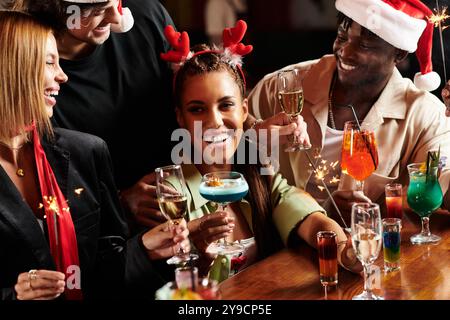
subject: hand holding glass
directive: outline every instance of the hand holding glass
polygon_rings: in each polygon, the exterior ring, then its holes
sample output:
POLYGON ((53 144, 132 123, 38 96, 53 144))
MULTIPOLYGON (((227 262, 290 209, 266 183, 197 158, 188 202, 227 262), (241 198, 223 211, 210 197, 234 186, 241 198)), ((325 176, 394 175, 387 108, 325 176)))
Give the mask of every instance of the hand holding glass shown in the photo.
MULTIPOLYGON (((284 70, 278 73, 278 97, 282 110, 288 115, 291 122, 294 122, 303 109, 304 99, 302 83, 299 71, 298 69, 291 69, 289 70, 284 70)), ((288 144, 285 150, 287 152, 292 152, 310 149, 310 146, 305 145, 298 142, 297 136, 293 134, 293 141, 288 144)))
MULTIPOLYGON (((248 193, 248 185, 242 174, 235 172, 224 171, 222 172, 216 172, 205 174, 202 179, 199 189, 201 196, 210 201, 218 203, 219 205, 218 211, 226 211, 226 206, 230 203, 239 201, 248 193)), ((241 245, 236 243, 229 243, 224 238, 222 243, 216 243, 209 246, 208 251, 212 253, 224 254, 228 254, 230 255, 242 252, 245 248, 241 245)))
MULTIPOLYGON (((165 218, 173 224, 171 225, 178 225, 181 219, 183 219, 187 213, 187 189, 181 167, 182 166, 176 165, 156 169, 156 185, 158 201, 160 209, 165 218)), ((180 246, 178 253, 167 261, 168 264, 181 264, 198 258, 198 255, 185 253, 180 246)))
POLYGON ((369 280, 369 275, 370 267, 377 258, 381 249, 382 237, 382 230, 380 210, 378 204, 360 203, 355 203, 352 207, 351 224, 352 244, 358 258, 361 262, 364 268, 364 291, 359 295, 353 297, 353 300, 383 300, 383 297, 375 295, 372 291, 371 283, 369 280))

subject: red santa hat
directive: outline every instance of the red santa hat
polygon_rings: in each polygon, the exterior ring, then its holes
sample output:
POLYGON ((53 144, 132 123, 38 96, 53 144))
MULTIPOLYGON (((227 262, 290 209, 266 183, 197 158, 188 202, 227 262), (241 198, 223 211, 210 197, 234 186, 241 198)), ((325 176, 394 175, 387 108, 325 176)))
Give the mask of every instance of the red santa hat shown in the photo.
POLYGON ((416 52, 420 67, 420 72, 415 75, 414 82, 418 88, 429 91, 433 91, 439 87, 441 80, 438 74, 432 70, 432 53, 433 31, 434 25, 430 22, 429 17, 434 13, 424 4, 418 0, 336 0, 336 9, 362 26, 366 28, 396 48, 410 52, 416 52))
POLYGON ((123 33, 128 31, 133 27, 134 23, 134 19, 131 12, 128 8, 122 7, 122 0, 119 0, 118 8, 119 12, 122 16, 122 20, 120 24, 116 25, 118 24, 111 25, 111 30, 116 33, 123 33))
MULTIPOLYGON (((122 16, 121 22, 118 24, 112 24, 111 27, 111 31, 117 33, 123 33, 128 31, 133 27, 134 23, 134 19, 130 10, 127 8, 122 7, 122 0, 119 0, 118 6, 118 10, 119 12, 122 16)), ((62 0, 65 2, 85 4, 107 3, 111 0, 62 0)))

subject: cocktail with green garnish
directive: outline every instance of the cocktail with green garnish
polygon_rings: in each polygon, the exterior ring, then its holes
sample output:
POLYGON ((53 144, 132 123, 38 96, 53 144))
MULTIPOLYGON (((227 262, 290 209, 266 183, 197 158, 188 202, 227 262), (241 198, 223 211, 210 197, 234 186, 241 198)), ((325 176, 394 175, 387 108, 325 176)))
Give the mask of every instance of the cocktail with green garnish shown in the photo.
POLYGON ((422 230, 420 234, 413 235, 410 239, 413 244, 417 244, 434 243, 440 241, 441 237, 431 234, 429 227, 429 218, 431 214, 441 206, 443 199, 443 194, 438 179, 438 166, 435 166, 430 160, 425 163, 417 163, 408 165, 408 169, 410 180, 407 195, 407 202, 411 209, 421 217, 422 223, 422 230))

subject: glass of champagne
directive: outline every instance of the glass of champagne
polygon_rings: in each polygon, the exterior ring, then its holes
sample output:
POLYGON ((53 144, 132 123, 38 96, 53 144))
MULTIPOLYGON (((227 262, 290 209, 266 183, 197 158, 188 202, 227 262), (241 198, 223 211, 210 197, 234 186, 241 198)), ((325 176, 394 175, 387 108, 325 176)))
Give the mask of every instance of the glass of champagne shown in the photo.
POLYGON ((407 200, 408 204, 413 211, 420 216, 422 223, 422 230, 420 234, 413 235, 410 239, 413 244, 435 243, 440 241, 441 237, 431 234, 429 227, 429 219, 431 214, 441 206, 443 199, 443 194, 438 179, 438 166, 430 166, 427 173, 426 163, 415 163, 407 166, 410 180, 407 193, 407 200))
POLYGON ((360 203, 356 203, 352 205, 351 226, 352 244, 356 253, 357 258, 360 260, 364 268, 364 291, 359 295, 353 297, 352 300, 384 300, 383 297, 376 295, 372 292, 372 285, 369 276, 370 267, 377 258, 381 249, 382 239, 382 226, 379 204, 360 203))
MULTIPOLYGON (((174 165, 156 169, 156 185, 158 201, 161 212, 167 220, 171 222, 171 226, 177 226, 180 222, 186 216, 188 203, 187 198, 187 189, 182 170, 180 165, 174 165)), ((198 259, 198 255, 187 253, 180 247, 180 248, 176 255, 166 261, 169 264, 182 264, 193 260, 198 259)))
POLYGON ((349 121, 344 124, 344 134, 342 148, 342 152, 341 167, 343 172, 349 175, 357 181, 357 191, 363 192, 364 180, 370 176, 378 167, 378 158, 377 147, 375 139, 374 131, 368 128, 368 124, 358 125, 363 122, 349 121))
MULTIPOLYGON (((285 70, 278 72, 278 97, 282 110, 288 115, 291 122, 296 121, 297 116, 301 113, 304 103, 304 97, 303 93, 302 80, 300 76, 299 70, 294 68, 294 69, 285 70)), ((293 152, 310 149, 310 146, 305 145, 298 142, 297 136, 294 135, 292 140, 286 147, 285 152, 293 152)))
MULTIPOLYGON (((201 196, 210 201, 218 203, 219 206, 218 211, 226 211, 226 206, 230 203, 238 201, 245 197, 248 191, 248 185, 245 179, 241 173, 229 171, 224 171, 222 172, 216 172, 205 174, 202 179, 199 189, 199 192, 201 196)), ((244 248, 241 244, 235 243, 230 243, 225 239, 222 240, 224 241, 211 244, 208 250, 209 252, 227 255, 234 255, 243 252, 244 248)))

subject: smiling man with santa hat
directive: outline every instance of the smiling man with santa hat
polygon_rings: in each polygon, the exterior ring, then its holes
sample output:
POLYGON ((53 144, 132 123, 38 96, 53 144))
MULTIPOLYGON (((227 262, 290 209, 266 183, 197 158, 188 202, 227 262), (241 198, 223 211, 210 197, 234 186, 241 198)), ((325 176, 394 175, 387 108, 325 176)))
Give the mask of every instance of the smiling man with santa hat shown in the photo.
MULTIPOLYGON (((442 156, 450 157, 450 122, 445 116, 445 107, 439 99, 428 92, 437 88, 441 79, 432 69, 431 57, 433 26, 428 17, 432 14, 431 10, 418 0, 337 0, 335 4, 339 14, 339 24, 332 55, 327 55, 317 60, 299 63, 285 68, 298 68, 303 81, 304 99, 303 116, 308 125, 308 133, 314 150, 329 163, 340 161, 344 123, 355 118, 349 105, 354 107, 357 117, 374 130, 378 148, 379 165, 376 171, 365 181, 364 194, 356 191, 356 182, 337 167, 324 179, 338 204, 348 216, 353 202, 384 202, 384 186, 388 183, 397 182, 407 186, 408 180, 407 164, 425 161, 428 151, 440 148, 442 156), (396 66, 414 51, 420 64, 420 71, 416 75, 414 83, 410 79, 403 78, 396 66), (341 179, 339 183, 331 183, 336 175, 341 179)), ((307 157, 303 152, 295 153, 280 153, 280 164, 282 173, 290 182, 308 191, 331 213, 330 199, 319 189, 320 185, 311 173, 307 157)), ((265 77, 250 94, 249 101, 250 111, 258 118, 266 118, 281 110, 276 96, 276 72, 265 77)), ((449 189, 450 171, 444 168, 440 180, 444 195, 449 189)), ((444 206, 450 209, 450 197, 445 197, 444 206)))

